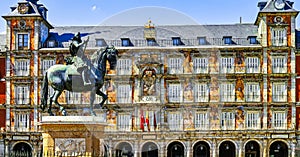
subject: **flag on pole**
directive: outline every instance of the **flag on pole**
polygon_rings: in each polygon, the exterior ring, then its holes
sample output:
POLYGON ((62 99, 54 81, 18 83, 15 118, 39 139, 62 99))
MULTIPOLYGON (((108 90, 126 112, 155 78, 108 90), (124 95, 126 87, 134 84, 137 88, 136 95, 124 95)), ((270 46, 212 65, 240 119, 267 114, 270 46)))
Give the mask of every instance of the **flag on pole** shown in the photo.
POLYGON ((145 120, 143 112, 143 110, 139 111, 141 112, 140 115, 140 128, 144 133, 144 126, 145 120))
POLYGON ((150 132, 150 128, 149 117, 149 111, 146 111, 146 122, 149 133, 150 132))
POLYGON ((153 119, 154 123, 153 121, 154 127, 155 132, 157 128, 156 115, 154 111, 154 121, 153 119))

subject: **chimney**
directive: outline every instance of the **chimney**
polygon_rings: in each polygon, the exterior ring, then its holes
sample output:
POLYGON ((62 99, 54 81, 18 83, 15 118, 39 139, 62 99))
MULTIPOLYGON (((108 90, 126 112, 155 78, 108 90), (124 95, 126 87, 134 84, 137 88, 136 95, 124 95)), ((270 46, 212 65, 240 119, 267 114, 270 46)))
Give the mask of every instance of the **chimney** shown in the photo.
POLYGON ((240 17, 240 24, 242 24, 242 17, 240 17))

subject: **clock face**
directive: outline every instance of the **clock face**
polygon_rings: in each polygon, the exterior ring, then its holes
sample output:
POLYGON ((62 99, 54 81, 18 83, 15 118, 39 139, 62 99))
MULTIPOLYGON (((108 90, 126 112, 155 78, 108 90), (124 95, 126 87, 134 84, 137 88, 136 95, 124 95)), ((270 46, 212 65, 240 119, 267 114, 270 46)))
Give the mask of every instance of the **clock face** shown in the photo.
POLYGON ((284 0, 276 0, 274 4, 275 6, 275 8, 279 9, 283 9, 285 5, 285 4, 284 0))
POLYGON ((21 14, 25 14, 28 10, 28 6, 25 4, 20 4, 18 8, 18 9, 21 14))

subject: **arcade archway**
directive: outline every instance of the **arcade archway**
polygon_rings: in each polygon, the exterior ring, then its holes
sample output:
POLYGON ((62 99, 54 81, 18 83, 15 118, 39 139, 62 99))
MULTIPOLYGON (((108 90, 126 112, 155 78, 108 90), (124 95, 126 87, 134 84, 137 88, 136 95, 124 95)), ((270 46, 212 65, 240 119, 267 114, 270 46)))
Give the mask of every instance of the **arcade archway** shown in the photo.
POLYGON ((272 143, 270 147, 270 150, 269 155, 273 157, 288 157, 288 147, 284 142, 278 141, 273 143, 272 143))
POLYGON ((255 141, 250 141, 246 144, 245 149, 245 157, 260 157, 260 148, 259 144, 255 141))
POLYGON ((209 145, 205 142, 203 141, 199 141, 201 142, 197 142, 194 146, 193 151, 193 157, 210 157, 210 149, 209 145))
POLYGON ((149 143, 144 144, 142 148, 142 157, 158 157, 158 148, 156 144, 152 142, 147 142, 149 143))
POLYGON ((26 157, 30 157, 34 154, 32 154, 32 149, 30 145, 26 143, 22 142, 18 143, 13 147, 13 149, 11 153, 10 151, 10 156, 26 157))
POLYGON ((121 142, 123 143, 119 143, 116 148, 115 153, 116 153, 116 157, 132 157, 134 156, 132 147, 129 143, 125 142, 121 142))
POLYGON ((184 147, 182 143, 178 142, 171 142, 173 143, 169 144, 167 151, 167 157, 184 157, 184 152, 185 154, 184 150, 184 147))
POLYGON ((224 143, 223 141, 219 147, 219 157, 236 157, 236 148, 234 144, 235 143, 233 143, 229 141, 225 141, 224 143))

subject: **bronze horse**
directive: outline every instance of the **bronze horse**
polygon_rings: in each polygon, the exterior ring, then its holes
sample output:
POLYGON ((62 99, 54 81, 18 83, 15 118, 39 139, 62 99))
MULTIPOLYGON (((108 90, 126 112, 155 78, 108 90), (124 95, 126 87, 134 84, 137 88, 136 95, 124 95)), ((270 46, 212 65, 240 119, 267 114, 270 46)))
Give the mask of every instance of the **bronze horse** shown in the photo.
POLYGON ((95 94, 102 96, 102 100, 99 105, 100 105, 101 109, 107 98, 107 95, 100 91, 104 83, 104 77, 106 73, 106 64, 108 60, 111 69, 115 69, 117 63, 117 59, 118 51, 113 47, 107 47, 103 50, 101 49, 97 51, 92 55, 91 60, 86 59, 85 61, 88 66, 90 70, 89 79, 91 80, 91 84, 84 86, 82 75, 78 73, 76 67, 73 65, 64 65, 60 64, 54 65, 47 70, 44 76, 43 81, 41 95, 41 104, 40 106, 43 112, 47 106, 48 92, 48 84, 54 89, 54 94, 50 98, 50 102, 48 110, 49 115, 53 116, 52 110, 52 104, 53 102, 60 107, 60 111, 62 112, 62 115, 66 116, 67 114, 64 107, 58 103, 58 98, 64 90, 75 92, 85 92, 90 91, 90 111, 91 115, 95 116, 96 115, 93 109, 93 105, 95 98, 95 94))

